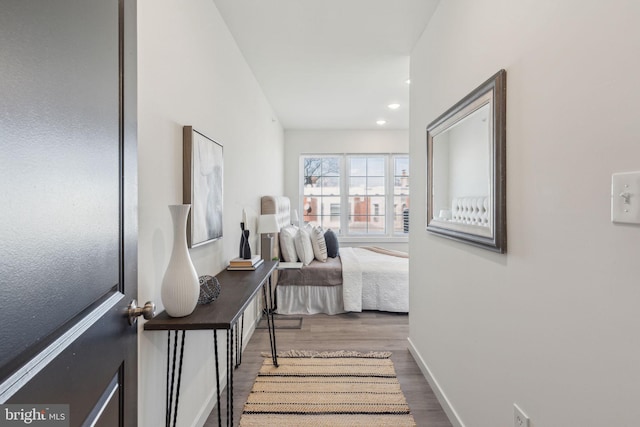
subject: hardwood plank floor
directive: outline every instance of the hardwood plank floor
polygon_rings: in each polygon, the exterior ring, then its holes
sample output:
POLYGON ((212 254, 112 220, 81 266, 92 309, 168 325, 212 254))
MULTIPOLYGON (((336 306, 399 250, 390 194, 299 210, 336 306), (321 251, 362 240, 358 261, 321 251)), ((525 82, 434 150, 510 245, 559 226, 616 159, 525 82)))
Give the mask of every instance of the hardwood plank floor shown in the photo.
MULTIPOLYGON (((402 314, 369 311, 361 313, 350 313, 332 316, 322 315, 303 316, 302 329, 277 329, 276 334, 278 351, 294 350, 309 350, 328 351, 337 350, 376 351, 393 351, 392 357, 400 383, 418 427, 452 427, 434 394, 408 350, 407 338, 409 333, 408 315, 402 314)), ((257 329, 245 349, 240 367, 234 371, 234 425, 238 425, 242 410, 263 360, 260 353, 269 351, 270 347, 267 329, 257 329)), ((206 422, 205 427, 217 426, 217 410, 215 407, 206 422)), ((225 423, 226 397, 222 395, 223 423, 225 423)))

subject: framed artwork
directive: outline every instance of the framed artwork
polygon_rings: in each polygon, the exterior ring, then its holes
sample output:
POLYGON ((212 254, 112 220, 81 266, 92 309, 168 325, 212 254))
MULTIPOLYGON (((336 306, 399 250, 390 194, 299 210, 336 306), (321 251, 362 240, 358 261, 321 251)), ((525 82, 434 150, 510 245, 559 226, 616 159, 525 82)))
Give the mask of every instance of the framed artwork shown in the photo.
POLYGON ((187 226, 187 238, 189 249, 220 239, 223 234, 223 146, 190 126, 184 126, 183 131, 183 203, 191 205, 187 226))

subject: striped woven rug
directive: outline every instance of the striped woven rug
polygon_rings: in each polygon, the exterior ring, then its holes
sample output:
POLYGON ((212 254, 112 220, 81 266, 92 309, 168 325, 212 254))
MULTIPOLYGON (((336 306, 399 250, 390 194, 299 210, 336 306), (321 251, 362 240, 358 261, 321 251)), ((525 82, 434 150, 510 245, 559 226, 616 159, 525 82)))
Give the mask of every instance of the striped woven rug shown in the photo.
POLYGON ((264 426, 290 427, 317 426, 342 426, 357 427, 391 426, 395 427, 416 426, 399 384, 389 352, 309 352, 291 351, 279 354, 279 367, 274 367, 270 357, 264 361, 244 408, 240 423, 241 427, 264 426))

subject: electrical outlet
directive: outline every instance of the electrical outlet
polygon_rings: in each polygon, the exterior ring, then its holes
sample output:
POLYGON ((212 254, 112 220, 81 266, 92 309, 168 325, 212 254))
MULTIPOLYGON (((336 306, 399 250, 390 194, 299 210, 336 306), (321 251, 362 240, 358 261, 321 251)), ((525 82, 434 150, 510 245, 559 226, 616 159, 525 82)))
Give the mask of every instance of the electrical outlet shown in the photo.
POLYGON ((519 408, 517 404, 514 404, 514 427, 529 427, 529 417, 519 408))

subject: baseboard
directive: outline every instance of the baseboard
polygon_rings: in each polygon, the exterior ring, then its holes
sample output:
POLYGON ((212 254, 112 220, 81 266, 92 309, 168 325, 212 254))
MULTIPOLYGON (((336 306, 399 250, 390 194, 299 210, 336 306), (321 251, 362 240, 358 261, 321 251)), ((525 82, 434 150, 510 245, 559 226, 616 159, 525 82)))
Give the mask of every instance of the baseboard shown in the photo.
MULTIPOLYGON (((203 405, 194 420, 192 427, 202 427, 215 407, 217 400, 215 389, 212 389, 211 393, 207 397, 203 405)), ((256 318, 252 324, 247 328, 245 328, 243 339, 243 351, 255 331, 260 318, 257 315, 256 318)), ((220 380, 221 391, 226 388, 227 374, 226 367, 224 365, 220 380)), ((225 402, 221 402, 222 405, 225 402)))
MULTIPOLYGON (((208 396, 193 422, 192 427, 202 427, 205 423, 211 412, 215 407, 217 401, 214 389, 208 396)), ((221 385, 226 385, 226 370, 225 374, 221 380, 221 385)))
POLYGON ((408 338, 410 352, 433 391, 452 425, 455 427, 465 427, 465 426, 449 400, 430 370, 428 366, 415 347, 410 338, 408 338))

